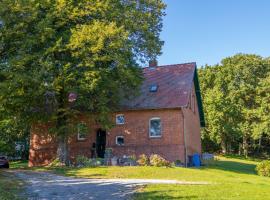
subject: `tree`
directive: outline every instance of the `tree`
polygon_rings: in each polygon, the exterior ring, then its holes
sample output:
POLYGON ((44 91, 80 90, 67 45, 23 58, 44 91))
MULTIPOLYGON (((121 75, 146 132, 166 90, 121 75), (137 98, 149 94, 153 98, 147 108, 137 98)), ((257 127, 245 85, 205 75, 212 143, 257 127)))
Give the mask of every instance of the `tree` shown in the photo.
POLYGON ((257 109, 255 114, 256 118, 256 122, 257 122, 254 127, 253 137, 257 139, 262 137, 263 134, 270 136, 270 89, 270 71, 266 77, 266 78, 260 80, 259 85, 260 86, 257 91, 256 97, 256 101, 258 105, 258 109, 257 109))
POLYGON ((27 1, 21 0, 16 1, 2 0, 0 4, 0 19, 3 23, 0 29, 0 73, 4 80, 0 85, 1 92, 0 101, 7 116, 23 119, 28 124, 51 121, 54 125, 54 132, 57 136, 59 144, 57 154, 61 162, 68 164, 68 151, 67 142, 69 134, 69 126, 75 122, 77 114, 82 112, 95 113, 97 122, 104 128, 112 127, 108 115, 118 108, 121 100, 136 94, 142 80, 142 73, 138 63, 143 63, 154 58, 160 54, 163 42, 158 38, 162 27, 162 18, 165 6, 161 0, 131 0, 50 0, 46 1, 40 0, 27 1))
POLYGON ((203 137, 209 138, 221 147, 223 153, 227 153, 231 151, 231 147, 233 142, 238 139, 237 121, 237 110, 235 106, 231 101, 229 95, 229 91, 226 82, 224 82, 224 75, 221 66, 208 66, 200 70, 200 76, 202 96, 203 98, 204 109, 207 125, 203 133, 203 137))
MULTIPOLYGON (((256 55, 244 54, 237 54, 237 55, 223 59, 220 64, 212 67, 207 67, 200 72, 204 107, 206 114, 206 119, 207 123, 206 132, 213 139, 220 144, 224 152, 226 153, 231 144, 240 141, 242 142, 242 147, 244 155, 248 155, 249 144, 251 140, 255 139, 256 132, 262 133, 263 125, 259 123, 262 119, 262 112, 258 113, 259 110, 267 110, 264 105, 267 100, 266 91, 270 88, 268 88, 266 75, 270 70, 269 60, 256 55)), ((264 123, 269 114, 265 112, 265 116, 264 123)))

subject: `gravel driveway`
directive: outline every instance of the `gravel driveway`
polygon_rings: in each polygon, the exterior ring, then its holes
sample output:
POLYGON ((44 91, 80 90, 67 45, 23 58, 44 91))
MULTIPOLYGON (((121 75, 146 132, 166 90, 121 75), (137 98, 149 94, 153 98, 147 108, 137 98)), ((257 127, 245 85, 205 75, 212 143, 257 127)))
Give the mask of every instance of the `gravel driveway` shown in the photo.
POLYGON ((53 174, 46 172, 38 172, 19 170, 11 170, 8 172, 12 174, 16 177, 22 179, 26 183, 25 187, 26 191, 24 196, 31 200, 56 200, 60 199, 71 200, 97 199, 106 200, 114 200, 131 199, 132 195, 136 190, 138 186, 149 184, 208 184, 204 182, 186 182, 171 180, 163 180, 141 179, 89 179, 66 177, 53 174))

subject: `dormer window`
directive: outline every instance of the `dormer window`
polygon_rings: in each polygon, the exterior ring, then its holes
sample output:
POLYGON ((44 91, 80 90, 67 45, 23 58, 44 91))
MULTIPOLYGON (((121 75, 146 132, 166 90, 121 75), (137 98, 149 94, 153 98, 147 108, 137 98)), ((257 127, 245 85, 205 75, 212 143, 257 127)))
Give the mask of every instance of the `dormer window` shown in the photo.
POLYGON ((157 92, 158 88, 158 85, 156 84, 152 84, 151 86, 150 84, 149 91, 152 92, 157 92))
POLYGON ((125 119, 124 114, 117 114, 116 117, 116 124, 119 125, 125 124, 125 119))

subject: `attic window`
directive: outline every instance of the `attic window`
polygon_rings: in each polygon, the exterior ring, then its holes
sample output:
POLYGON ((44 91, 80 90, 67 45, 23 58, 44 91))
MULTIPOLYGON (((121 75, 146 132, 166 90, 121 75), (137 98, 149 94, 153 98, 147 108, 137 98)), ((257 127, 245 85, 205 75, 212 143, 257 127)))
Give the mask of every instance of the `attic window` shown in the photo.
POLYGON ((150 86, 149 89, 150 92, 157 92, 158 88, 159 87, 155 84, 154 84, 150 86))

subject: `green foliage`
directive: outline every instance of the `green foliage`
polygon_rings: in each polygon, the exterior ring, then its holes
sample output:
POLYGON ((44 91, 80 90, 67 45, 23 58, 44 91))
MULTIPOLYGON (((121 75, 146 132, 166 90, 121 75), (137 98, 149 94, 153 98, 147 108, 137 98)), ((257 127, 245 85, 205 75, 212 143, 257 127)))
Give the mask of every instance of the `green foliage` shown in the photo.
POLYGON ((269 127, 268 120, 269 116, 267 108, 269 97, 267 92, 269 89, 269 78, 266 74, 270 72, 270 64, 269 60, 256 55, 244 54, 237 54, 237 55, 223 59, 220 64, 213 66, 207 66, 199 70, 200 84, 202 93, 205 115, 207 124, 206 128, 203 132, 202 137, 204 141, 203 143, 205 147, 216 146, 210 143, 217 144, 222 150, 225 153, 232 151, 236 151, 240 150, 243 154, 247 155, 250 148, 249 144, 254 140, 258 139, 263 133, 269 134, 269 127), (240 142, 242 146, 238 146, 240 142))
POLYGON ((5 141, 1 141, 0 139, 0 154, 4 154, 9 153, 14 154, 15 150, 15 149, 14 145, 11 145, 5 141))
POLYGON ((150 1, 84 0, 52 0, 48 1, 38 0, 28 1, 20 0, 16 1, 2 0, 0 4, 0 18, 4 25, 0 29, 0 109, 3 119, 12 119, 23 120, 25 126, 29 127, 32 123, 48 121, 55 125, 54 133, 59 137, 59 141, 67 141, 68 134, 73 132, 68 130, 69 125, 74 122, 79 113, 86 111, 95 115, 96 122, 100 124, 105 130, 113 127, 108 115, 118 109, 123 99, 132 97, 137 94, 142 80, 142 72, 138 63, 144 63, 154 58, 161 53, 162 41, 158 38, 162 27, 162 18, 165 6, 161 0, 150 1), (76 94, 76 98, 70 102, 69 96, 71 93, 76 94))
POLYGON ((158 167, 162 167, 164 166, 169 167, 171 166, 170 162, 165 159, 159 155, 157 154, 152 154, 150 157, 150 164, 153 166, 158 167))
POLYGON ((104 164, 104 159, 100 158, 91 159, 85 156, 81 155, 80 155, 76 157, 76 166, 83 167, 96 167, 101 165, 104 164))
POLYGON ((0 154, 4 154, 8 156, 15 157, 19 156, 23 158, 23 159, 27 159, 28 158, 28 154, 29 134, 29 127, 25 125, 24 126, 23 120, 18 120, 17 118, 9 119, 8 119, 7 115, 5 120, 3 115, 1 120, 1 112, 0 114, 0 154), (20 143, 24 144, 25 149, 18 151, 16 151, 15 146, 16 142, 20 142, 20 143))
POLYGON ((140 154, 138 161, 137 159, 137 163, 141 166, 148 166, 149 164, 149 157, 148 159, 147 155, 143 154, 141 156, 140 154))
POLYGON ((264 160, 266 161, 263 161, 256 166, 256 170, 258 174, 258 175, 263 176, 270 177, 270 161, 268 160, 264 160))
POLYGON ((28 169, 29 168, 28 165, 28 160, 20 160, 18 161, 10 161, 10 169, 28 169))
POLYGON ((253 135, 255 138, 259 138, 261 137, 263 133, 269 136, 270 136, 270 91, 270 72, 268 72, 268 74, 266 77, 266 78, 260 80, 259 85, 259 87, 257 91, 256 101, 258 105, 258 110, 257 108, 255 114, 256 116, 256 120, 258 123, 254 125, 254 130, 253 135))
POLYGON ((80 155, 76 157, 76 166, 91 166, 92 164, 91 160, 87 157, 82 155, 80 155))

